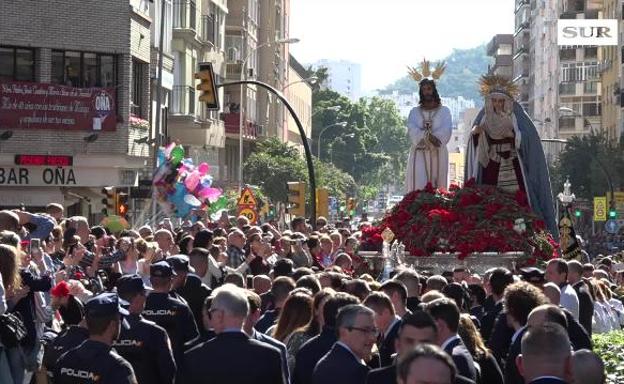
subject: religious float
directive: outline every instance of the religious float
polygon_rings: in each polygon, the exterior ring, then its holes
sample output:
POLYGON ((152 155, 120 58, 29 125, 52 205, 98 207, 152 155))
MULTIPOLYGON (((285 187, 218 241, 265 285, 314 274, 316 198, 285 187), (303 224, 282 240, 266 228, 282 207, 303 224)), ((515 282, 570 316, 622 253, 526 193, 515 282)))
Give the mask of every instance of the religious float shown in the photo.
POLYGON ((420 84, 421 104, 412 109, 407 124, 412 146, 407 168, 406 183, 409 192, 377 225, 363 229, 359 256, 366 261, 370 270, 386 273, 398 264, 408 264, 416 268, 438 273, 462 264, 477 272, 496 266, 504 266, 511 269, 533 265, 558 255, 559 228, 557 227, 547 166, 539 135, 533 122, 514 98, 517 93, 517 87, 507 79, 494 75, 483 76, 480 81, 480 91, 484 98, 484 105, 474 121, 466 149, 464 184, 461 188, 455 185, 446 188, 446 160, 444 143, 449 139, 444 127, 450 124, 437 113, 445 108, 441 103, 434 82, 444 71, 443 63, 432 74, 430 63, 424 60, 420 71, 410 68, 410 76, 420 84))
POLYGON ((409 192, 378 224, 363 228, 358 254, 366 263, 370 271, 381 273, 402 264, 437 274, 457 266, 465 266, 480 274, 490 267, 502 266, 512 269, 533 265, 557 256, 558 245, 546 228, 545 222, 532 211, 525 193, 521 191, 511 194, 492 186, 476 184, 471 178, 462 188, 452 184, 449 189, 435 189, 429 184, 425 189, 409 192))

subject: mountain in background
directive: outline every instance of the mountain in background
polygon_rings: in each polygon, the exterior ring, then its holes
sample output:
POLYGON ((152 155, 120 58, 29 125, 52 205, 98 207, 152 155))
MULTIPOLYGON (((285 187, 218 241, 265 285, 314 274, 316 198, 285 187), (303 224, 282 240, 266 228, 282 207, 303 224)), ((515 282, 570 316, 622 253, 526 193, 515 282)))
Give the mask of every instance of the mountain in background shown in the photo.
MULTIPOLYGON (((492 58, 487 56, 486 51, 486 45, 484 44, 477 47, 469 49, 454 49, 452 53, 444 59, 447 65, 446 71, 440 80, 436 82, 439 92, 442 97, 453 97, 462 96, 468 99, 473 99, 476 103, 481 104, 481 98, 478 88, 478 81, 481 75, 486 74, 492 58)), ((378 92, 382 95, 387 94, 397 91, 401 94, 410 94, 418 91, 418 84, 407 75, 378 92)), ((413 63, 412 66, 419 68, 420 63, 413 63)))

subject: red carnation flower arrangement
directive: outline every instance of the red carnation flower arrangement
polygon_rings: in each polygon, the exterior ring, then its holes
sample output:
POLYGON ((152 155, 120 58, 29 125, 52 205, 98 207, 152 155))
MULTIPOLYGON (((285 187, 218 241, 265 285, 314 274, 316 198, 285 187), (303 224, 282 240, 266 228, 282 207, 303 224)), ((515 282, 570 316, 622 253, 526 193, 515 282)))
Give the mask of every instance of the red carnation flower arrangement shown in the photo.
POLYGON ((545 229, 544 222, 531 211, 526 194, 521 191, 511 194, 502 191, 493 186, 478 185, 471 179, 461 188, 456 185, 451 185, 448 190, 434 189, 430 184, 422 190, 411 192, 387 214, 380 225, 366 228, 362 232, 361 250, 381 250, 382 244, 381 232, 387 227, 393 231, 397 240, 403 243, 413 256, 428 256, 435 252, 443 252, 458 253, 460 259, 476 252, 502 252, 521 251, 530 256, 527 264, 534 264, 538 259, 545 260, 555 257, 558 246, 551 236, 545 229))

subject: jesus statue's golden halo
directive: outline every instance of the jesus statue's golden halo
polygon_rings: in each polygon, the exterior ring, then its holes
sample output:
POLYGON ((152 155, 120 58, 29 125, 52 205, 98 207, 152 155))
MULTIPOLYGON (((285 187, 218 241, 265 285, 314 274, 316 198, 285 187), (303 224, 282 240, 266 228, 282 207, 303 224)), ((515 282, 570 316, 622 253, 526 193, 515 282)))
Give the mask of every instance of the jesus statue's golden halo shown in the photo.
POLYGON ((413 67, 408 66, 408 72, 411 78, 417 82, 419 82, 424 79, 437 80, 442 76, 446 68, 445 62, 438 62, 432 72, 431 67, 431 62, 423 58, 423 61, 420 65, 420 71, 413 67))

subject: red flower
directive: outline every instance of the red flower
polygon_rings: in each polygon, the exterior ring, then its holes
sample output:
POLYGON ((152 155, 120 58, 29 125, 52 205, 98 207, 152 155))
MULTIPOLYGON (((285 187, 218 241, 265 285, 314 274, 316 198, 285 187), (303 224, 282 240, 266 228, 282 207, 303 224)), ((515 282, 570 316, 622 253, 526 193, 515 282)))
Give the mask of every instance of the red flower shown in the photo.
POLYGON ((499 211, 502 207, 502 205, 497 203, 489 203, 491 204, 487 204, 485 208, 485 216, 488 218, 490 218, 499 212, 499 211))
POLYGON ((515 199, 518 204, 522 207, 528 207, 529 205, 527 196, 525 192, 521 190, 518 190, 515 195, 515 199))
POLYGON ((468 206, 475 205, 479 204, 481 202, 482 198, 476 194, 462 194, 459 201, 458 206, 464 208, 468 206))
POLYGON ((539 219, 534 221, 534 230, 537 232, 545 230, 545 223, 543 220, 539 220, 539 219))
POLYGON ((428 182, 425 187, 424 190, 426 192, 431 193, 435 193, 435 191, 431 182, 428 182))
POLYGON ((449 211, 445 209, 431 209, 427 214, 428 218, 431 220, 438 218, 439 218, 441 222, 446 223, 448 223, 456 221, 456 216, 454 213, 449 211))
POLYGON ((404 197, 400 204, 403 205, 409 205, 413 203, 415 201, 419 194, 419 191, 417 190, 415 191, 413 191, 404 196, 404 197))
POLYGON ((394 215, 394 219, 395 223, 399 226, 402 226, 406 225, 408 221, 412 218, 412 215, 407 211, 403 209, 401 209, 394 215))
POLYGON ((66 281, 60 281, 59 283, 50 290, 50 294, 55 297, 59 297, 60 298, 69 296, 70 293, 69 286, 66 281))
POLYGON ((476 180, 474 178, 470 178, 469 180, 464 183, 464 188, 471 188, 476 186, 476 180))
POLYGON ((451 183, 449 187, 449 191, 454 191, 452 192, 460 190, 460 186, 458 185, 459 184, 451 183))

